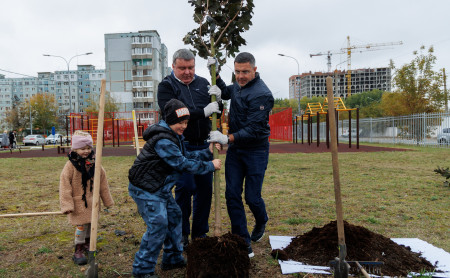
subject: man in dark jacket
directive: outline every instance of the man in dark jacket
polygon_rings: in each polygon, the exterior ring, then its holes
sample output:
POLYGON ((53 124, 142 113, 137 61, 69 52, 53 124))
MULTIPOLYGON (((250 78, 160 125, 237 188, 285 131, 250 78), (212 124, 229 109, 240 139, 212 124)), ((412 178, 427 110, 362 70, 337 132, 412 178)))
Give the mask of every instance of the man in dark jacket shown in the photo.
POLYGON ((251 246, 251 241, 257 242, 263 237, 268 219, 264 201, 261 195, 263 181, 268 162, 270 129, 269 122, 269 114, 274 104, 274 99, 272 93, 260 78, 259 73, 256 72, 255 59, 252 54, 244 52, 236 56, 234 63, 236 83, 227 87, 221 94, 221 98, 225 100, 231 99, 230 110, 230 127, 228 136, 216 131, 211 132, 209 141, 224 144, 229 144, 226 157, 225 168, 226 190, 225 194, 228 213, 231 221, 232 233, 243 237, 247 243, 249 258, 254 256, 251 246), (244 179, 245 179, 245 200, 255 218, 255 225, 251 237, 248 231, 246 215, 242 200, 242 195, 244 179))
MULTIPOLYGON (((209 145, 206 141, 211 129, 211 122, 209 118, 214 112, 221 113, 220 104, 217 102, 210 103, 210 94, 208 90, 209 83, 207 79, 195 75, 195 58, 192 52, 187 49, 180 49, 174 53, 172 66, 173 72, 169 75, 165 77, 158 87, 158 104, 160 108, 164 107, 167 102, 172 99, 177 99, 183 102, 189 110, 190 114, 190 120, 186 130, 184 132, 186 150, 191 151, 206 149, 209 145)), ((188 173, 184 173, 176 183, 175 198, 182 211, 182 223, 183 243, 185 247, 188 243, 188 237, 190 233, 192 239, 197 238, 204 237, 209 230, 208 220, 210 212, 212 195, 212 182, 213 174, 209 173, 202 175, 195 175, 188 173), (191 206, 193 196, 193 210, 192 233, 191 233, 189 220, 191 213, 191 206)), ((226 85, 220 78, 217 82, 220 88, 226 89, 226 85)), ((162 117, 164 117, 164 112, 162 111, 162 117)))

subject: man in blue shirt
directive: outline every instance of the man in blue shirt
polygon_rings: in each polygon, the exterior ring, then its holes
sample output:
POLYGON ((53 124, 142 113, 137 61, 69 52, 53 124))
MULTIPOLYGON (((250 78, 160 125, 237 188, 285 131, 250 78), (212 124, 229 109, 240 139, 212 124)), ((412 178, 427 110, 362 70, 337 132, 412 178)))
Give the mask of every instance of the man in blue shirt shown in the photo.
POLYGON ((248 245, 249 258, 254 256, 251 246, 251 241, 258 242, 263 236, 268 218, 264 201, 261 195, 263 181, 268 162, 270 129, 269 122, 269 114, 274 104, 274 99, 272 93, 260 77, 255 64, 255 59, 251 53, 243 52, 236 56, 234 63, 236 80, 235 84, 229 86, 222 91, 215 88, 213 93, 224 100, 231 100, 229 115, 230 119, 228 136, 216 131, 211 132, 209 142, 217 142, 223 144, 229 144, 226 157, 225 168, 226 190, 225 194, 228 213, 231 221, 232 233, 239 235, 244 238, 248 245), (255 218, 255 225, 251 235, 248 233, 246 216, 241 194, 244 190, 245 200, 255 218), (244 189, 244 179, 245 181, 245 192, 244 189))

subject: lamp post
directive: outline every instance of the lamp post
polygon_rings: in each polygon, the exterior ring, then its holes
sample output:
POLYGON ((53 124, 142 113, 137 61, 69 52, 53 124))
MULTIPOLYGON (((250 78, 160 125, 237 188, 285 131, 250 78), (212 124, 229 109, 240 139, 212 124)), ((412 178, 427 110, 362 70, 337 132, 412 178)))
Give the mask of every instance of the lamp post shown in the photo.
POLYGON ((70 63, 72 59, 76 57, 85 55, 89 55, 93 54, 92 52, 88 52, 88 53, 79 54, 71 57, 69 60, 61 56, 47 54, 43 54, 43 56, 50 57, 58 57, 62 59, 66 62, 68 74, 68 82, 69 88, 68 86, 69 92, 69 116, 72 111, 71 100, 70 83, 70 63))
POLYGON ((298 60, 295 58, 294 57, 283 54, 277 54, 280 56, 291 58, 295 60, 297 64, 298 70, 297 72, 299 73, 297 75, 299 79, 298 86, 298 114, 301 115, 301 107, 300 102, 301 98, 300 87, 300 82, 299 65, 298 60))
POLYGON ((32 120, 31 105, 31 98, 30 96, 29 103, 29 112, 30 116, 29 114, 30 120, 30 133, 33 134, 32 129, 32 120))

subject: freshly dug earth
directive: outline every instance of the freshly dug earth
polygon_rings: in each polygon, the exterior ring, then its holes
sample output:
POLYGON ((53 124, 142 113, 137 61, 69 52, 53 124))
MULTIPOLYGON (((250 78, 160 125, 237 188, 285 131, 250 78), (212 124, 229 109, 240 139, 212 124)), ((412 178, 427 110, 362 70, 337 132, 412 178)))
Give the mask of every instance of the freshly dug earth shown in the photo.
POLYGON ((188 246, 186 251, 188 264, 187 263, 186 276, 188 278, 233 278, 231 277, 242 278, 249 277, 250 264, 250 260, 248 256, 247 246, 244 240, 239 236, 228 233, 219 237, 209 237, 193 240, 188 246))
MULTIPOLYGON (((344 220, 345 241, 347 249, 347 254, 346 261, 381 261, 385 263, 381 268, 382 275, 395 276, 406 276, 410 271, 420 273, 424 271, 434 271, 433 265, 417 253, 413 252, 408 248, 402 245, 397 244, 388 238, 378 234, 374 233, 363 227, 350 224, 344 220)), ((295 237, 287 247, 278 254, 278 258, 283 259, 279 256, 287 255, 289 259, 306 263, 312 265, 328 266, 330 261, 338 257, 338 239, 336 221, 333 221, 321 228, 314 228, 310 231, 302 235, 295 237)))

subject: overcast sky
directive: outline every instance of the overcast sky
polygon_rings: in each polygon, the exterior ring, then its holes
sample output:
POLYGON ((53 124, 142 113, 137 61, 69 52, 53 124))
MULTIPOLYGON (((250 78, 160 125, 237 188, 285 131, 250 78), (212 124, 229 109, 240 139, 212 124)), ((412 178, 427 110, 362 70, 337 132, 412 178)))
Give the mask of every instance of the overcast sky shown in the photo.
MULTIPOLYGON (((300 72, 327 71, 326 55, 310 58, 309 54, 331 51, 338 52, 347 46, 347 36, 350 36, 351 45, 361 45, 402 41, 403 45, 384 47, 377 51, 353 52, 351 61, 352 69, 362 68, 387 67, 391 58, 397 67, 412 61, 412 52, 419 49, 421 45, 434 46, 437 59, 436 70, 444 68, 450 73, 450 0, 370 0, 316 0, 312 1, 294 0, 254 0, 255 6, 251 29, 243 34, 248 44, 239 50, 253 53, 261 76, 273 93, 275 98, 288 98, 288 78, 298 73, 295 59, 277 56, 279 52, 293 57, 299 61, 300 72)), ((22 77, 3 70, 37 77, 37 72, 64 70, 68 67, 62 59, 41 56, 47 54, 62 56, 68 59, 77 54, 93 51, 93 55, 77 57, 69 65, 73 71, 77 64, 92 64, 98 69, 104 69, 104 33, 136 32, 142 30, 157 30, 168 49, 170 59, 176 49, 188 47, 181 42, 185 34, 197 26, 192 19, 193 9, 186 0, 167 0, 161 1, 139 0, 79 0, 75 1, 57 0, 24 0, 8 1, 4 0, 1 5, 2 14, 0 18, 0 73, 10 77, 22 77)), ((332 58, 332 69, 347 70, 346 55, 334 54, 332 58)), ((229 59, 221 74, 227 83, 231 80, 233 61, 229 59)), ((207 78, 206 61, 197 57, 197 74, 207 78)))

